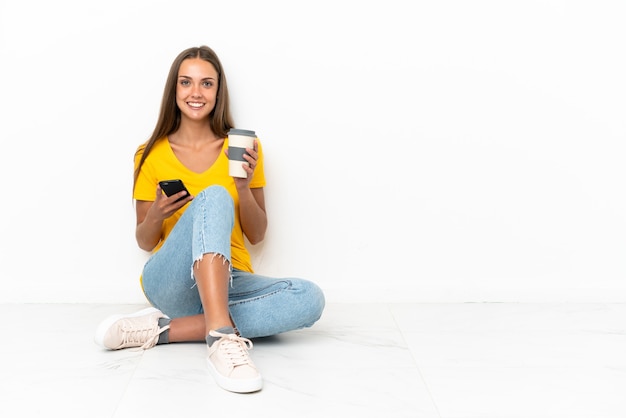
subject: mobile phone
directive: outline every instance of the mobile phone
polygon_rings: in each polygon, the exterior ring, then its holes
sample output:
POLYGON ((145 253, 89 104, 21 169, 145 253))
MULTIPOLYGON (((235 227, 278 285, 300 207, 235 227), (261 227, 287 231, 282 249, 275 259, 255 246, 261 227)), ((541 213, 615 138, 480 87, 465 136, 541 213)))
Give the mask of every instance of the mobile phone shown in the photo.
POLYGON ((165 193, 168 197, 173 195, 184 190, 187 194, 183 196, 176 201, 177 202, 185 198, 190 195, 189 191, 186 188, 182 180, 178 179, 174 179, 172 180, 168 180, 160 181, 159 184, 161 188, 165 193))

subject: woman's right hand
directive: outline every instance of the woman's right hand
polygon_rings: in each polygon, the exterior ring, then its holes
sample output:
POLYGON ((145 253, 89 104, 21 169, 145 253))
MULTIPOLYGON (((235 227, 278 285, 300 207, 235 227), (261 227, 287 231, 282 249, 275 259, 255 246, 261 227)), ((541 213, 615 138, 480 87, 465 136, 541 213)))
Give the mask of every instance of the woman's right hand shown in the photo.
POLYGON ((179 201, 177 200, 186 195, 186 191, 182 191, 169 197, 164 194, 161 188, 157 185, 155 200, 153 202, 140 200, 136 201, 136 217, 137 221, 136 228, 136 239, 139 247, 146 251, 150 251, 157 245, 161 238, 162 226, 163 221, 171 216, 178 210, 193 199, 193 196, 187 196, 179 201))
POLYGON ((157 185, 155 200, 148 210, 147 216, 152 216, 162 221, 168 218, 190 201, 193 200, 193 196, 187 195, 187 191, 181 191, 169 197, 164 193, 159 185, 157 185))

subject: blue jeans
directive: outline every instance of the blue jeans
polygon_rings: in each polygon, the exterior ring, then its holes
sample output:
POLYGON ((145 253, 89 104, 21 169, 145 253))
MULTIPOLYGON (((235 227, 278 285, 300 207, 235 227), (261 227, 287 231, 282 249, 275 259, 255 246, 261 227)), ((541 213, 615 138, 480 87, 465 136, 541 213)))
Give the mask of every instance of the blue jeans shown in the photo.
MULTIPOLYGON (((215 262, 230 262, 230 241, 234 220, 234 203, 226 189, 220 186, 210 186, 195 197, 174 227, 161 248, 149 258, 143 269, 142 284, 144 293, 150 303, 171 318, 203 314, 203 308, 193 275, 193 263, 206 255, 219 254, 224 258, 216 257, 215 262)), ((231 280, 229 286, 229 309, 232 320, 242 336, 249 338, 268 336, 313 325, 321 316, 325 303, 324 295, 320 288, 312 282, 296 278, 271 278, 231 268, 231 280)))

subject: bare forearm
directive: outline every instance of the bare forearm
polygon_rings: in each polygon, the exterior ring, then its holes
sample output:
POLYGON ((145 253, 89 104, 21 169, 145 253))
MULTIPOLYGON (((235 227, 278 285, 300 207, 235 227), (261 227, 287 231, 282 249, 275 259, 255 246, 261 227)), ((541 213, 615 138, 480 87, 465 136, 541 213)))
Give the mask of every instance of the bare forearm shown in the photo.
POLYGON ((150 251, 157 245, 161 238, 161 233, 162 221, 156 220, 151 219, 150 217, 146 217, 143 222, 137 225, 136 230, 136 240, 140 248, 146 251, 150 251))
POLYGON ((249 188, 239 192, 239 212, 241 225, 244 232, 251 244, 256 244, 262 241, 264 238, 267 227, 267 218, 264 206, 264 202, 259 203, 249 188))

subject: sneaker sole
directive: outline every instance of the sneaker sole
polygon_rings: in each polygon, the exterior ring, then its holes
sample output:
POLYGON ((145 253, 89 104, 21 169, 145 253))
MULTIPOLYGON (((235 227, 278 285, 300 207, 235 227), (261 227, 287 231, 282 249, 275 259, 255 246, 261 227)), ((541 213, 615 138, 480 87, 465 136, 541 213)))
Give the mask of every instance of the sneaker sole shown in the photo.
POLYGON ((254 379, 243 380, 237 379, 230 379, 221 375, 213 365, 211 361, 207 358, 207 363, 210 374, 212 375, 218 385, 222 388, 231 392, 240 393, 250 393, 260 391, 263 386, 263 381, 261 375, 254 379))
POLYGON ((159 310, 153 307, 149 307, 137 312, 130 314, 121 314, 113 315, 107 318, 101 322, 96 331, 94 339, 95 343, 105 349, 112 350, 105 346, 103 341, 106 333, 113 323, 121 319, 126 318, 131 318, 146 315, 154 312, 158 312, 159 310))

